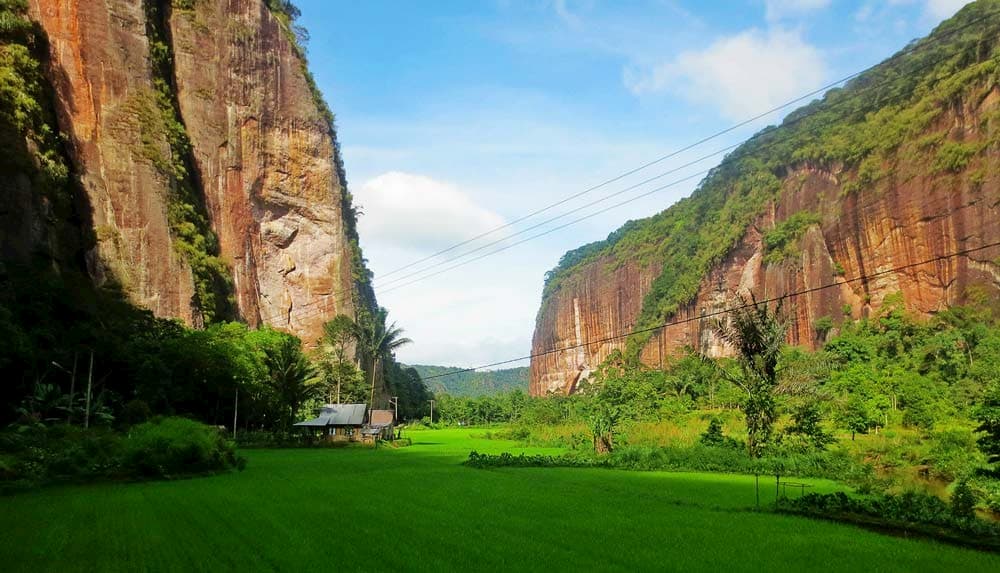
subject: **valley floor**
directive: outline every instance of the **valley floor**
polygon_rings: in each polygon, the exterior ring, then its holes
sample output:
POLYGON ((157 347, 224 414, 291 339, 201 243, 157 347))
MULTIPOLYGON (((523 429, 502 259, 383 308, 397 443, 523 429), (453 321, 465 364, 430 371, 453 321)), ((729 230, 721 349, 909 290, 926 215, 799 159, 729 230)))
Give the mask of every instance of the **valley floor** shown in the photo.
MULTIPOLYGON (((0 563, 5 571, 175 571, 270 570, 305 571, 583 570, 842 571, 1000 571, 1000 556, 930 542, 885 536, 845 525, 753 511, 753 478, 744 476, 557 468, 481 470, 461 466, 469 451, 559 453, 555 449, 522 448, 511 442, 476 438, 479 430, 410 431, 414 447, 372 450, 248 450, 249 465, 243 473, 168 482, 60 487, 0 498, 0 563)), ((761 479, 762 503, 773 502, 773 481, 761 479)), ((820 492, 838 489, 834 482, 807 480, 820 492)))

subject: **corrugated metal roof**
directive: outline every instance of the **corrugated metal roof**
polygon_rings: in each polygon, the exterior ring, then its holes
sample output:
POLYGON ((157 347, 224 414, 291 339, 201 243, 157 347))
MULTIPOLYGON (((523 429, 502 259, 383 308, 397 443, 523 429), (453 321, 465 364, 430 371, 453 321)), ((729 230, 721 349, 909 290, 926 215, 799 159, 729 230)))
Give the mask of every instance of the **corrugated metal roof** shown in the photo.
POLYGON ((306 427, 343 426, 359 426, 363 424, 366 411, 366 404, 327 404, 321 408, 320 415, 316 418, 295 424, 295 426, 306 427))

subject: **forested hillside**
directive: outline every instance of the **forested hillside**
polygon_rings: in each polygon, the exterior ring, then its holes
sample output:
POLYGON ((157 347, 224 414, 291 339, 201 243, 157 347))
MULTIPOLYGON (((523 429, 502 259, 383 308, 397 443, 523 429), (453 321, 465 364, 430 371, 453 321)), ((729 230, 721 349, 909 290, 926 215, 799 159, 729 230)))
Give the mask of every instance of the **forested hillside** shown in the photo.
POLYGON ((437 395, 448 394, 454 397, 466 397, 489 396, 514 390, 521 390, 527 392, 529 380, 529 368, 525 367, 484 371, 460 372, 462 368, 441 366, 421 365, 411 366, 417 371, 422 379, 434 376, 440 377, 424 381, 430 391, 437 395), (441 375, 455 373, 447 376, 441 375))

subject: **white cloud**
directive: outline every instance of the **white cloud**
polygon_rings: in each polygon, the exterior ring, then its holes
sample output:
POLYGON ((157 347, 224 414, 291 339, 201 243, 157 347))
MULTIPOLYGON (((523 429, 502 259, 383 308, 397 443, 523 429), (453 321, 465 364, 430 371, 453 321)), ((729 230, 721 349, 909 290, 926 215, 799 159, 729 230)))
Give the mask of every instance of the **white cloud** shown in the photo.
POLYGON ((969 0, 927 0, 925 6, 925 12, 928 17, 937 20, 942 20, 952 16, 962 7, 969 3, 969 0))
POLYGON ((765 2, 767 19, 772 21, 791 16, 800 16, 806 13, 826 8, 830 4, 830 0, 766 0, 765 2))
POLYGON ((501 225, 505 222, 501 216, 476 204, 457 186, 422 175, 393 171, 378 176, 364 183, 357 194, 358 203, 362 206, 364 214, 359 223, 359 230, 366 243, 384 245, 418 251, 437 250, 501 225))
POLYGON ((655 66, 644 74, 626 70, 625 79, 626 86, 637 95, 669 91, 679 94, 695 103, 708 103, 715 106, 723 116, 735 120, 742 120, 772 108, 820 86, 826 75, 824 60, 817 49, 803 40, 798 32, 774 29, 764 32, 752 29, 733 36, 721 38, 704 50, 683 52, 672 61, 655 66))

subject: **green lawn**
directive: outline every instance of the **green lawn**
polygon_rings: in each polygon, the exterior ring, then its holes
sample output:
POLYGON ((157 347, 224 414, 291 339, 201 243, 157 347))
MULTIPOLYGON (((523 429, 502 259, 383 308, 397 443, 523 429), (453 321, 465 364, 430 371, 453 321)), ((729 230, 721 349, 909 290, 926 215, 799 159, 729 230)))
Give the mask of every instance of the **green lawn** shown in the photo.
MULTIPOLYGON (((749 511, 753 503, 752 478, 739 476, 556 468, 477 470, 459 465, 470 449, 493 452, 522 450, 511 443, 471 438, 478 430, 413 431, 414 447, 395 450, 283 450, 246 452, 250 462, 245 473, 181 481, 53 488, 0 499, 0 567, 5 571, 205 570, 368 571, 397 570, 709 570, 729 572, 741 570, 1000 571, 1000 556, 933 543, 884 536, 843 525, 749 511)), ((767 503, 773 498, 773 481, 761 481, 767 503)), ((834 483, 812 480, 819 492, 837 488, 834 483)), ((524 451, 557 452, 538 448, 524 451)))

